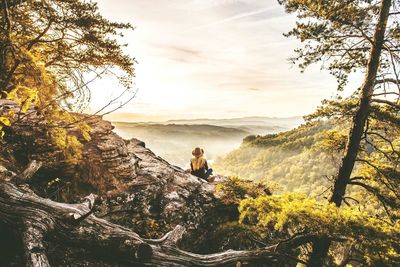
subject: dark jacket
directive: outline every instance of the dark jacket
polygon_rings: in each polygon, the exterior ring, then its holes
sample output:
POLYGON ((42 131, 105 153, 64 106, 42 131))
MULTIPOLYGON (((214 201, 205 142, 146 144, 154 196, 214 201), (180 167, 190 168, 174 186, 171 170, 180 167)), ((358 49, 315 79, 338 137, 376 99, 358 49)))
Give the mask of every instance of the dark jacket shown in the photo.
POLYGON ((190 166, 191 164, 191 174, 203 179, 206 179, 205 174, 206 176, 206 172, 209 168, 206 160, 204 164, 199 170, 193 170, 193 165, 191 162, 190 166))

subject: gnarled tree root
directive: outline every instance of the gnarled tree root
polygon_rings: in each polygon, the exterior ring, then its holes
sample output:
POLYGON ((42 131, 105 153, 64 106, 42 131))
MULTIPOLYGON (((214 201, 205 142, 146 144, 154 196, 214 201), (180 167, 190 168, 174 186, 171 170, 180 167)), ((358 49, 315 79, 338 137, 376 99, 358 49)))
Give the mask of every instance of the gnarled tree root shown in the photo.
POLYGON ((38 196, 26 186, 17 186, 9 182, 1 182, 0 187, 0 222, 19 233, 23 246, 27 266, 50 266, 46 253, 45 241, 57 242, 67 246, 82 248, 92 252, 100 254, 103 258, 109 255, 114 259, 120 259, 125 263, 130 263, 136 266, 235 266, 237 262, 247 263, 251 266, 261 263, 266 266, 274 266, 279 258, 274 250, 277 246, 272 246, 264 249, 251 251, 228 251, 220 253, 201 255, 181 250, 174 245, 182 236, 185 229, 180 225, 161 239, 143 239, 137 234, 131 230, 96 217, 91 212, 94 196, 88 196, 82 204, 68 204, 55 202, 38 196))

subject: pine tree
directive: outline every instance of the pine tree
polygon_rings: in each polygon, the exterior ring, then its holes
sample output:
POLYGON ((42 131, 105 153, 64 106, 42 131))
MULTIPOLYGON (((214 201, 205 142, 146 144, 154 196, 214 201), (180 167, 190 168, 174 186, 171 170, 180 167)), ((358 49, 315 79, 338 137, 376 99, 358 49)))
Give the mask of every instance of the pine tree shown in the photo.
MULTIPOLYGON (((299 62, 299 66, 303 69, 312 64, 323 60, 323 66, 327 67, 338 80, 338 89, 342 90, 347 84, 349 72, 362 70, 365 74, 364 82, 354 93, 353 99, 356 99, 356 104, 348 138, 341 164, 332 189, 332 194, 329 201, 339 207, 341 206, 346 197, 346 190, 349 184, 356 185, 355 180, 351 176, 360 151, 362 139, 366 132, 368 119, 371 115, 372 103, 379 103, 390 108, 398 108, 397 99, 391 101, 374 98, 374 93, 378 95, 389 95, 393 86, 400 83, 396 69, 400 61, 398 54, 399 50, 399 25, 397 20, 389 18, 399 14, 396 10, 398 4, 390 0, 374 1, 328 1, 288 0, 279 2, 286 7, 287 12, 296 12, 299 20, 296 26, 287 36, 294 36, 305 43, 303 48, 296 50, 297 56, 293 58, 293 62, 299 62), (384 83, 383 93, 376 93, 384 83)), ((322 235, 313 242, 313 249, 308 261, 308 266, 321 266, 326 258, 331 241, 329 237, 322 235)))

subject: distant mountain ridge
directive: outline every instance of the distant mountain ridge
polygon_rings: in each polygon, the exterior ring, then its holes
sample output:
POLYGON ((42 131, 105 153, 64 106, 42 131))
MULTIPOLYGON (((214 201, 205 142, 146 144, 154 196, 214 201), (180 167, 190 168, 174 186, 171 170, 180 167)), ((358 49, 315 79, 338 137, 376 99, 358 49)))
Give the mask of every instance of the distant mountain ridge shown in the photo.
POLYGON ((239 126, 248 125, 254 125, 267 124, 271 126, 280 126, 288 124, 294 124, 299 125, 304 122, 303 118, 300 116, 288 117, 282 118, 274 117, 252 116, 250 117, 233 118, 219 119, 207 119, 203 118, 197 119, 182 119, 170 120, 166 121, 166 124, 207 124, 209 125, 228 126, 241 125, 239 126))
POLYGON ((124 129, 129 130, 135 129, 138 133, 154 135, 155 134, 162 134, 166 136, 170 135, 173 136, 187 135, 189 134, 193 136, 206 137, 209 135, 214 137, 221 136, 225 137, 225 135, 239 136, 242 137, 251 134, 251 132, 245 130, 237 127, 233 127, 221 126, 206 124, 177 124, 137 123, 113 122, 113 125, 122 130, 124 129))

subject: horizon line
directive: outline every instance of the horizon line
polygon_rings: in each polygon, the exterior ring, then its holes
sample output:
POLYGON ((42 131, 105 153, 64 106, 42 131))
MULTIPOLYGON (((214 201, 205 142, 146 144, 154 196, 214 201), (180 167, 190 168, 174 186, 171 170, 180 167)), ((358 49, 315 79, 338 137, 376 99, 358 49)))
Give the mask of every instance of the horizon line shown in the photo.
MULTIPOLYGON (((138 121, 131 120, 127 120, 109 119, 105 119, 113 122, 126 123, 167 123, 177 121, 194 121, 207 120, 211 121, 226 120, 245 119, 254 118, 275 119, 283 119, 302 118, 306 115, 299 115, 282 117, 270 116, 258 116, 253 116, 233 117, 213 118, 204 118, 182 119, 176 118, 172 119, 168 119, 157 121, 148 120, 146 121, 142 121, 136 120, 138 121)), ((132 113, 132 115, 137 115, 133 113, 132 113)), ((106 115, 107 116, 110 114, 106 115)))

